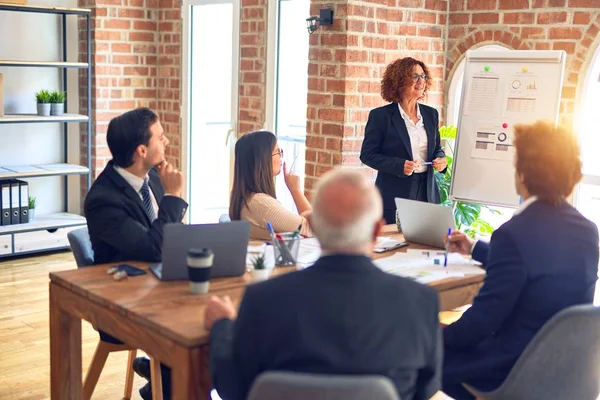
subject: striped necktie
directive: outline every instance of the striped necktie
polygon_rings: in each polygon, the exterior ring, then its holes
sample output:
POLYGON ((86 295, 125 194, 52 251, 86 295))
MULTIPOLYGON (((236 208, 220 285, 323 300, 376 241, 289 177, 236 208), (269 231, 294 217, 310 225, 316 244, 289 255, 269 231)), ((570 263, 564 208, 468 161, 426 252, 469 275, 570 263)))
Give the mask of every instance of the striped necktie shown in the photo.
POLYGON ((153 205, 151 200, 150 189, 148 183, 148 178, 146 178, 140 190, 141 196, 142 194, 144 208, 151 222, 153 222, 156 218, 153 205))

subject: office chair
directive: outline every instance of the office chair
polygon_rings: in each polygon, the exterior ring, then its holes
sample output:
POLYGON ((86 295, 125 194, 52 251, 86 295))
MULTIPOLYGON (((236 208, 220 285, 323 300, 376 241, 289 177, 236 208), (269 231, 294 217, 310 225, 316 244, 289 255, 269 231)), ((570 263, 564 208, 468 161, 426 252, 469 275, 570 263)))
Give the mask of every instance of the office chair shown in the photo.
POLYGON ((366 399, 373 400, 400 400, 394 385, 388 377, 373 375, 334 375, 271 371, 260 374, 253 384, 248 399, 257 400, 283 399, 288 400, 362 400, 366 399))
POLYGON ((600 309, 591 305, 579 305, 564 309, 547 322, 531 341, 510 372, 507 378, 499 388, 490 392, 482 392, 465 384, 463 385, 480 400, 532 400, 563 399, 596 400, 600 392, 600 309))
MULTIPOLYGON (((137 350, 125 344, 115 344, 100 340, 95 351, 83 384, 83 396, 84 400, 90 400, 109 354, 114 352, 129 351, 124 394, 124 399, 131 399, 132 395, 134 375, 133 366, 133 361, 137 355, 137 350)), ((94 254, 87 227, 67 232, 68 240, 78 268, 81 268, 94 265, 94 254)), ((161 385, 160 364, 151 359, 151 364, 153 383, 153 390, 155 385, 160 389, 161 385), (158 366, 158 375, 154 371, 156 363, 158 366)), ((162 390, 153 391, 153 400, 162 399, 162 390)))

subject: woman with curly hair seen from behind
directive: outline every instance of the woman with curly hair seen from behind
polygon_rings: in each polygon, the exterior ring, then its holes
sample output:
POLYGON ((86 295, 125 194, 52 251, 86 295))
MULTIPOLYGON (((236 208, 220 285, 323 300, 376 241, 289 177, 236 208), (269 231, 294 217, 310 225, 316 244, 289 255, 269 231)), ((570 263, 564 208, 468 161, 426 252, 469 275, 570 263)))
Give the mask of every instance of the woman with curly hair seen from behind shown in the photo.
POLYGON ((407 56, 388 64, 381 83, 381 97, 392 104, 374 109, 370 112, 361 151, 360 158, 363 163, 378 171, 376 182, 383 198, 384 218, 388 224, 396 222, 395 197, 434 203, 441 203, 439 189, 434 177, 433 169, 443 173, 447 165, 445 154, 440 145, 439 122, 438 112, 433 108, 417 102, 424 99, 432 81, 428 68, 423 62, 407 56))
POLYGON ((597 279, 599 255, 598 228, 568 203, 567 199, 582 176, 579 148, 575 135, 563 128, 555 128, 552 123, 538 122, 530 125, 520 125, 515 128, 515 188, 523 201, 511 219, 494 232, 489 243, 478 241, 474 243, 469 237, 458 231, 451 233, 449 250, 469 255, 486 266, 486 274, 483 284, 471 307, 456 322, 443 329, 444 344, 443 391, 456 400, 476 399, 461 384, 466 383, 479 390, 487 392, 499 387, 521 354, 535 335, 556 313, 570 306, 582 304, 592 304, 597 279))

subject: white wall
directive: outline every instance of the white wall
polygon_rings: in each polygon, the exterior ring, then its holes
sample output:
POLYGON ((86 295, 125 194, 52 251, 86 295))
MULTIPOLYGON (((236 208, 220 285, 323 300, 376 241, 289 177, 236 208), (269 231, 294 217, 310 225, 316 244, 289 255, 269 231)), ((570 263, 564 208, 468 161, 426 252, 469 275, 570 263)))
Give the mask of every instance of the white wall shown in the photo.
MULTIPOLYGON (((0 59, 5 60, 49 61, 61 61, 62 42, 61 37, 61 15, 0 11, 0 59)), ((0 125, 0 165, 14 165, 63 162, 63 146, 62 123, 51 124, 20 124, 0 125)), ((36 114, 35 92, 41 89, 58 90, 62 79, 62 70, 57 68, 3 67, 0 71, 4 78, 4 114, 21 113, 36 114)), ((30 194, 37 198, 36 216, 63 210, 64 177, 26 178, 30 186, 30 194)), ((67 15, 68 61, 77 61, 78 42, 77 17, 67 15)), ((68 144, 69 150, 68 159, 70 163, 79 164, 79 125, 85 128, 85 124, 69 123, 68 144)), ((68 72, 68 91, 67 95, 69 112, 78 112, 78 71, 74 69, 68 72)), ((79 176, 69 178, 69 211, 78 213, 80 209, 79 176)), ((51 5, 63 7, 77 7, 77 0, 36 0, 34 5, 51 5)))

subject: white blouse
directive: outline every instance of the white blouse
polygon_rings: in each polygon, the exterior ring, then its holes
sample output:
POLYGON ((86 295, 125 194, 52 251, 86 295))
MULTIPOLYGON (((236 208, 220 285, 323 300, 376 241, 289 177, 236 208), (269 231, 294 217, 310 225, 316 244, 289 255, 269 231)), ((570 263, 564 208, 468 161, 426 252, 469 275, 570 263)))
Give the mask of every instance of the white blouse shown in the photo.
MULTIPOLYGON (((428 140, 426 131, 424 125, 422 116, 420 112, 420 108, 417 104, 417 112, 418 120, 416 125, 411 119, 407 113, 402 108, 400 104, 398 104, 399 111, 406 125, 411 145, 413 157, 413 161, 422 162, 428 161, 427 160, 428 140)), ((424 165, 416 168, 413 172, 418 173, 426 172, 428 166, 424 165)))

